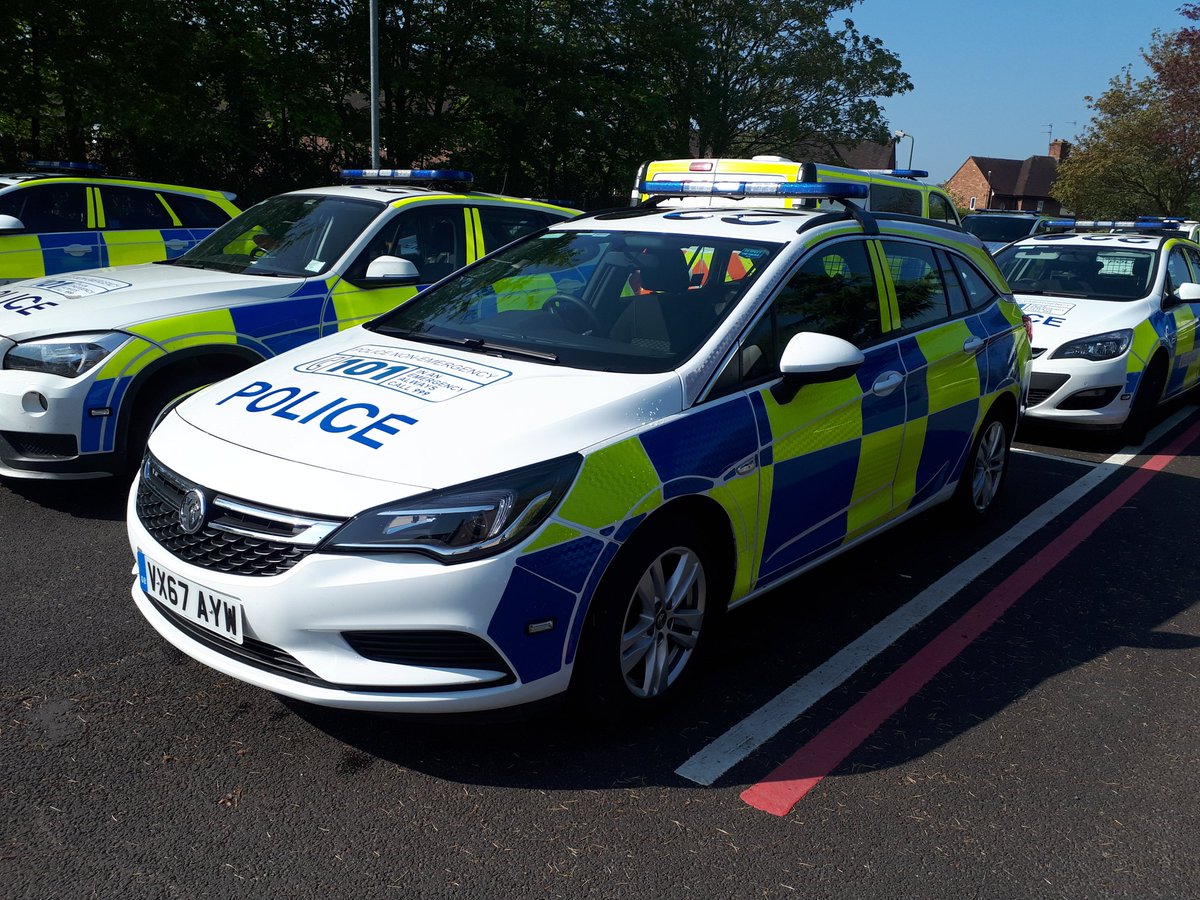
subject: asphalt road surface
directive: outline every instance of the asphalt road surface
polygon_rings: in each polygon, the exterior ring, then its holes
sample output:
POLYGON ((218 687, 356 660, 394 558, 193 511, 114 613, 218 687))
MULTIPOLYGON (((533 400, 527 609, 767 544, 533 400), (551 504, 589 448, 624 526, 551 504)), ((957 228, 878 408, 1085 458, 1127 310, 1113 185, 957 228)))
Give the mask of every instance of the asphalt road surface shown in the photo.
POLYGON ((1200 539, 1200 409, 1168 409, 1150 447, 1127 459, 1109 439, 1023 428, 1001 514, 985 527, 965 531, 933 513, 907 523, 729 615, 720 647, 691 694, 659 720, 615 730, 568 709, 513 722, 430 722, 308 708, 238 683, 169 650, 134 609, 120 485, 0 483, 0 773, 4 796, 0 894, 12 898, 401 897, 741 898, 794 896, 840 898, 1200 898, 1200 621, 1195 548, 1200 539))

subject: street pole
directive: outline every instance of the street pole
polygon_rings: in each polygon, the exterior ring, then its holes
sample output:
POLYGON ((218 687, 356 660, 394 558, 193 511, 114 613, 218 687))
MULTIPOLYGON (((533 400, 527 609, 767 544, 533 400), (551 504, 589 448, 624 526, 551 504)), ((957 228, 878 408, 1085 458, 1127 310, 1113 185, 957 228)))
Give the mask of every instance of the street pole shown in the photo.
POLYGON ((378 0, 369 0, 370 84, 371 162, 371 168, 379 168, 380 164, 379 81, 378 11, 378 0))

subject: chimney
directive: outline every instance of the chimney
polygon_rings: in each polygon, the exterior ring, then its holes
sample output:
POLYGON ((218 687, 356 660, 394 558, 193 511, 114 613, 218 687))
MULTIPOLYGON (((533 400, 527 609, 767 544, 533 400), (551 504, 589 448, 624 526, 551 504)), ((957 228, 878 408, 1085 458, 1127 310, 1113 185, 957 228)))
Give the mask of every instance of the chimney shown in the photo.
POLYGON ((1071 146, 1069 142, 1062 139, 1052 140, 1049 146, 1049 156, 1060 162, 1066 159, 1070 152, 1071 146))

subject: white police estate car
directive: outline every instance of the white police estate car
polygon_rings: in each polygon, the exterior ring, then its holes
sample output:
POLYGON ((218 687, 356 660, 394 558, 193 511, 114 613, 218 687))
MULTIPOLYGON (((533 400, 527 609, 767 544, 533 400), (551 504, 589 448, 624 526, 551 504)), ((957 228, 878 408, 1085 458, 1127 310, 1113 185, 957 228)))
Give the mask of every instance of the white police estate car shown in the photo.
POLYGON ((1117 427, 1124 425, 1131 439, 1142 435, 1157 404, 1196 385, 1200 375, 1200 347, 1195 338, 1200 313, 1200 245, 1162 230, 1154 220, 1132 222, 1074 223, 1079 229, 1095 226, 1126 229, 1107 233, 1042 234, 1021 240, 998 252, 996 260, 1023 309, 1033 321, 1034 366, 1028 416, 1071 425, 1117 427))
POLYGON ((44 277, 0 287, 0 476, 28 478, 84 477, 129 471, 140 459, 153 420, 169 400, 311 340, 360 323, 411 298, 421 288, 522 235, 576 214, 573 210, 538 202, 469 191, 470 174, 454 170, 347 170, 345 177, 371 182, 285 193, 252 207, 180 257, 167 262, 44 277))
MULTIPOLYGON (((1003 481, 1029 365, 1028 331, 993 262, 977 240, 956 228, 849 207, 840 213, 748 208, 657 209, 654 200, 638 208, 579 217, 505 248, 368 324, 295 350, 189 397, 161 419, 130 497, 127 526, 137 562, 132 594, 141 613, 167 641, 215 669, 275 692, 319 704, 365 709, 446 712, 509 706, 558 694, 572 685, 619 710, 662 703, 689 675, 727 606, 748 600, 902 519, 952 497, 972 519, 988 512, 1003 481)), ((736 195, 862 196, 861 184, 732 185, 736 195)), ((681 194, 684 184, 648 184, 647 194, 681 194)))
POLYGON ((105 176, 99 163, 31 162, 29 172, 0 174, 0 283, 108 266, 128 265, 176 258, 239 213, 233 193, 105 176))

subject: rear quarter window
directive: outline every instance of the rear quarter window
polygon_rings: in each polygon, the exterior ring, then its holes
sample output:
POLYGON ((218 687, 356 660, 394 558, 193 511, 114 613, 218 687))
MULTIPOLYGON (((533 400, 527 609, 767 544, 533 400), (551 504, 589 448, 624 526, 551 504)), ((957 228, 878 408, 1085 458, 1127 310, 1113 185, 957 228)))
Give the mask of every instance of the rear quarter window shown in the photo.
POLYGON ((183 227, 206 228, 217 228, 229 221, 231 217, 226 211, 212 201, 191 195, 164 193, 163 197, 175 213, 183 227))

